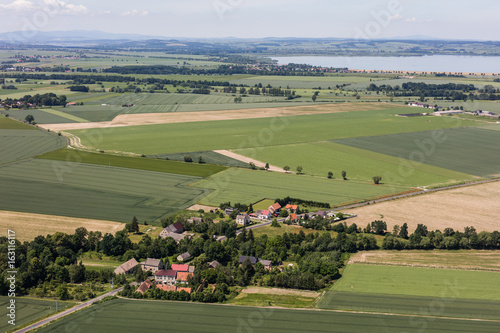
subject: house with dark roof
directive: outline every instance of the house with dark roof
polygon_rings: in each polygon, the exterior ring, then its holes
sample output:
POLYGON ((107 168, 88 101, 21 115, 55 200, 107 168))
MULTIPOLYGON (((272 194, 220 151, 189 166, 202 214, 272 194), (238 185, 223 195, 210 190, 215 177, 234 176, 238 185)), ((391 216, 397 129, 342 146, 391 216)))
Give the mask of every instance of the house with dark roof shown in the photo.
POLYGON ((123 264, 117 267, 114 271, 114 273, 118 275, 123 274, 130 274, 134 272, 136 267, 139 265, 139 264, 135 258, 132 258, 123 264))
POLYGON ((240 265, 244 263, 244 261, 248 258, 251 264, 254 265, 258 262, 258 259, 254 257, 250 256, 240 256, 239 259, 239 263, 240 265))
POLYGON ((183 231, 184 233, 184 226, 179 222, 178 222, 171 225, 170 225, 166 228, 168 232, 172 233, 176 233, 181 234, 183 231))
POLYGON ((214 269, 221 264, 217 261, 215 260, 211 262, 208 265, 209 268, 214 268, 214 269))
POLYGON ((159 270, 155 275, 155 280, 156 284, 171 285, 175 284, 177 272, 173 270, 159 270))
POLYGON ((227 207, 224 211, 224 214, 228 216, 235 210, 238 210, 236 209, 231 207, 227 207))
POLYGON ((263 265, 266 270, 271 270, 272 268, 272 261, 270 260, 264 260, 260 259, 259 262, 260 263, 263 265))
POLYGON ((317 216, 322 216, 320 217, 324 218, 328 217, 328 213, 325 211, 321 211, 321 210, 317 212, 316 215, 317 216))
POLYGON ((136 291, 137 292, 141 292, 139 293, 143 294, 153 286, 153 282, 151 280, 147 279, 140 285, 136 291))
POLYGON ((150 271, 154 273, 155 273, 159 270, 163 269, 164 267, 163 263, 159 259, 155 259, 147 258, 146 261, 142 262, 141 263, 141 267, 143 271, 150 271))
POLYGON ((184 252, 186 253, 183 253, 177 257, 177 260, 181 262, 187 260, 191 258, 191 254, 190 256, 189 252, 184 252))

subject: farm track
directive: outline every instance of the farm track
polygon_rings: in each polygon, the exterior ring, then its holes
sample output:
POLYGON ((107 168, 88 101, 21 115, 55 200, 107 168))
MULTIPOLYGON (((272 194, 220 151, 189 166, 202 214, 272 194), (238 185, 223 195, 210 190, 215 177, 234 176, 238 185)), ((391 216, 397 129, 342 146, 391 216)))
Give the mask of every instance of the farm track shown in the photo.
MULTIPOLYGON (((245 156, 226 150, 215 150, 213 151, 217 153, 246 163, 254 163, 257 167, 261 168, 265 168, 265 163, 245 156)), ((273 165, 269 165, 269 169, 270 171, 281 172, 286 172, 281 168, 273 165)), ((287 172, 290 173, 292 172, 287 172)))

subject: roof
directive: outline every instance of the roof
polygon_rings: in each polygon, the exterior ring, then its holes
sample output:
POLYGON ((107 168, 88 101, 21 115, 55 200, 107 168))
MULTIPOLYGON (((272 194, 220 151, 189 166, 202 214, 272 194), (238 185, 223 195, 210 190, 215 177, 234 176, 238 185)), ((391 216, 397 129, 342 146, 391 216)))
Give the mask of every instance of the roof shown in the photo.
POLYGON ((242 264, 247 258, 249 259, 251 264, 254 265, 256 262, 257 264, 258 259, 254 257, 244 256, 240 256, 239 259, 239 263, 242 264))
POLYGON ((270 208, 274 208, 272 209, 277 210, 281 208, 281 205, 278 203, 274 203, 274 204, 269 207, 270 208))
POLYGON ((177 258, 181 258, 181 260, 185 260, 191 257, 192 256, 188 253, 190 252, 186 252, 182 254, 177 257, 177 258))
POLYGON ((172 270, 179 272, 187 272, 189 269, 189 265, 185 264, 172 264, 171 269, 172 270))
POLYGON ((167 227, 167 231, 172 232, 178 232, 184 229, 182 223, 178 222, 176 223, 171 225, 167 227))
POLYGON ((272 261, 270 260, 259 260, 260 263, 265 266, 270 266, 272 265, 272 261))
POLYGON ((321 216, 325 216, 326 214, 326 212, 325 211, 321 211, 321 210, 316 213, 316 214, 321 216))
POLYGON ((147 258, 145 262, 144 263, 145 266, 151 266, 158 267, 163 264, 162 263, 160 259, 157 259, 147 258))
POLYGON ((134 257, 123 264, 119 266, 115 269, 115 274, 120 274, 125 273, 129 271, 138 265, 140 265, 134 257))
POLYGON ((298 218, 296 214, 290 214, 289 217, 290 220, 296 220, 298 218))
POLYGON ((137 288, 136 292, 141 292, 139 293, 143 294, 154 285, 153 284, 149 279, 147 279, 137 288))
POLYGON ((264 210, 259 214, 262 215, 269 215, 270 213, 270 211, 268 210, 264 210))
POLYGON ((217 261, 215 260, 211 262, 207 265, 210 267, 215 268, 221 264, 217 261))
POLYGON ((166 291, 176 291, 177 289, 177 287, 172 285, 157 285, 156 287, 161 290, 166 291))
POLYGON ((287 209, 297 210, 298 206, 299 205, 295 205, 287 204, 286 206, 286 210, 287 209))
POLYGON ((156 272, 155 276, 166 276, 175 277, 177 273, 176 271, 172 270, 158 270, 160 271, 156 272))
POLYGON ((176 279, 181 281, 186 282, 188 281, 188 277, 192 277, 193 275, 192 273, 188 272, 179 272, 177 273, 177 277, 176 279))
POLYGON ((167 234, 165 238, 169 238, 168 237, 172 238, 177 242, 181 241, 182 240, 186 237, 184 234, 180 234, 172 232, 167 232, 167 234))
POLYGON ((237 215, 236 219, 249 219, 249 215, 247 214, 239 214, 241 215, 237 215))
POLYGON ((179 292, 181 291, 185 291, 190 294, 191 294, 192 289, 191 288, 183 287, 177 287, 177 291, 179 292))

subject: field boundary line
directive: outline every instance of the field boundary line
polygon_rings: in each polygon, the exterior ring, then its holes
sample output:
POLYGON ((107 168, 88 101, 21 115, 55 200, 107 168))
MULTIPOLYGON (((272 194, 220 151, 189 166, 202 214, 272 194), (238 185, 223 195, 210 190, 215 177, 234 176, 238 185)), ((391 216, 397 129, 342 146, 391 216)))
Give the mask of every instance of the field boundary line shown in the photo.
MULTIPOLYGON (((232 158, 246 163, 254 163, 255 165, 256 166, 260 168, 264 168, 266 164, 264 162, 235 153, 229 150, 213 150, 213 152, 232 158)), ((292 172, 286 172, 281 168, 273 165, 269 165, 269 170, 272 171, 286 173, 294 173, 292 172)))

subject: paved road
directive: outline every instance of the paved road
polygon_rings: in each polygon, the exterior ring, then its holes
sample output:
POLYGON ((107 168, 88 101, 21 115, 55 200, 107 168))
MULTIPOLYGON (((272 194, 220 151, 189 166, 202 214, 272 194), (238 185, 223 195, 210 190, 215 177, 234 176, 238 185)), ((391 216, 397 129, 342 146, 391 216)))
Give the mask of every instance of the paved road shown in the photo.
POLYGON ((58 313, 54 315, 29 326, 19 330, 15 333, 22 333, 30 331, 41 327, 53 321, 80 310, 87 307, 96 302, 108 296, 114 296, 124 288, 121 287, 103 295, 85 302, 75 306, 62 312, 58 313))
MULTIPOLYGON (((366 202, 343 206, 328 210, 327 212, 339 211, 340 210, 355 208, 363 206, 382 202, 392 200, 410 197, 439 191, 453 189, 463 187, 476 185, 499 181, 500 181, 500 178, 494 178, 496 179, 491 179, 474 182, 463 184, 453 185, 432 189, 426 189, 415 192, 397 195, 380 199, 373 200, 366 202)), ((271 221, 263 223, 246 227, 247 230, 254 229, 269 225, 273 222, 271 221)), ((217 238, 218 241, 222 241, 227 239, 224 235, 217 238)), ((277 220, 282 223, 286 218, 282 218, 277 220)), ((237 230, 236 235, 240 234, 243 230, 237 230)), ((303 218, 304 214, 298 216, 303 218)))

